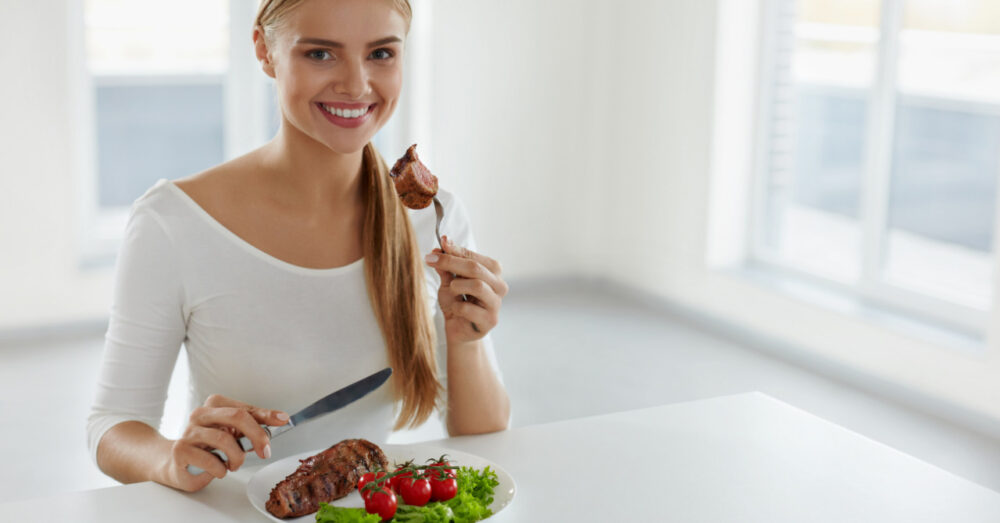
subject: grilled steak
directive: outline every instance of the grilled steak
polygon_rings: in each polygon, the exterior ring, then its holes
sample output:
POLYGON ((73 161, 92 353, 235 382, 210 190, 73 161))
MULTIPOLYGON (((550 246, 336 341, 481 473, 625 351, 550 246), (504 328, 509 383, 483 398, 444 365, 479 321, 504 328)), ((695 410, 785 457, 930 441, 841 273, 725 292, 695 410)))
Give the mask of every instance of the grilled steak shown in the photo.
POLYGON ((321 502, 328 502, 344 497, 353 491, 362 475, 379 467, 386 469, 388 465, 388 460, 380 448, 373 443, 363 439, 350 439, 342 441, 315 455, 303 460, 297 470, 280 482, 273 488, 265 505, 269 512, 279 518, 297 517, 316 512, 321 502))
POLYGON ((438 189, 438 180, 419 159, 415 151, 416 144, 409 147, 403 157, 399 158, 390 171, 394 186, 405 207, 412 209, 422 209, 429 206, 438 189))

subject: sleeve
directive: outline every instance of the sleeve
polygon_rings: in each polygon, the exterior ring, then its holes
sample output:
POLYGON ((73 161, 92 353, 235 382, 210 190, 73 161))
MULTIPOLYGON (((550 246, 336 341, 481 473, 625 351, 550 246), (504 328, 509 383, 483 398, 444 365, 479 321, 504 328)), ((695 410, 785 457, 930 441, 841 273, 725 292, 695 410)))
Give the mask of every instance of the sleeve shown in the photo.
POLYGON ((87 423, 88 444, 91 457, 96 463, 98 445, 105 432, 119 423, 131 420, 140 421, 158 430, 162 415, 172 371, 186 334, 186 324, 183 313, 183 292, 176 252, 161 218, 140 200, 132 209, 116 266, 112 304, 94 402, 87 423))
MULTIPOLYGON (((476 251, 477 247, 470 223, 464 206, 461 201, 449 193, 440 190, 439 195, 444 208, 444 219, 441 225, 441 232, 458 245, 476 251)), ((443 387, 447 390, 447 345, 445 336, 443 316, 435 300, 435 315, 434 320, 436 328, 437 342, 436 352, 438 369, 443 370, 439 374, 439 379, 443 387)), ((492 333, 488 333, 482 340, 483 346, 493 371, 501 383, 505 383, 498 363, 492 339, 492 333)), ((433 296, 436 296, 439 279, 432 268, 429 272, 433 275, 431 279, 434 283, 433 296)), ((446 411, 445 405, 442 412, 446 411)))

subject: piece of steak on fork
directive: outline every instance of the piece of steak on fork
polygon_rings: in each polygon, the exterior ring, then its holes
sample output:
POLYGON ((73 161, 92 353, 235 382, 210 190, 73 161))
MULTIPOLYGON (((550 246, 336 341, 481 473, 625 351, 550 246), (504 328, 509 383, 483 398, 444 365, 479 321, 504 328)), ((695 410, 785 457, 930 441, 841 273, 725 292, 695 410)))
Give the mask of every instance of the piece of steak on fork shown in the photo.
POLYGON ((388 467, 388 460, 380 448, 372 442, 362 439, 349 439, 340 442, 315 455, 303 460, 297 470, 288 476, 274 487, 265 506, 270 513, 280 518, 298 517, 316 512, 321 502, 330 502, 348 495, 355 489, 360 478, 365 473, 380 468, 384 470, 388 467))

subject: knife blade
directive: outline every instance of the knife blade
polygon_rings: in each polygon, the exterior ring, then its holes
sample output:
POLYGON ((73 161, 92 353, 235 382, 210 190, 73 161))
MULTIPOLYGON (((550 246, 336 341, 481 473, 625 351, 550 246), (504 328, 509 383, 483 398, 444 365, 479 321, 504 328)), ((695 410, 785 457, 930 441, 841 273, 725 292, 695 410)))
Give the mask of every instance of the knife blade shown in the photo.
MULTIPOLYGON (((289 421, 284 425, 272 427, 265 425, 260 426, 268 433, 269 439, 273 439, 307 422, 340 409, 360 399, 378 388, 388 380, 392 373, 392 369, 388 367, 329 394, 291 415, 289 421)), ((243 436, 237 440, 241 448, 246 452, 253 450, 253 445, 247 437, 243 436)), ((202 474, 204 470, 196 466, 188 464, 187 471, 193 475, 202 474)), ((224 453, 217 449, 211 449, 213 454, 225 463, 227 459, 224 453)))

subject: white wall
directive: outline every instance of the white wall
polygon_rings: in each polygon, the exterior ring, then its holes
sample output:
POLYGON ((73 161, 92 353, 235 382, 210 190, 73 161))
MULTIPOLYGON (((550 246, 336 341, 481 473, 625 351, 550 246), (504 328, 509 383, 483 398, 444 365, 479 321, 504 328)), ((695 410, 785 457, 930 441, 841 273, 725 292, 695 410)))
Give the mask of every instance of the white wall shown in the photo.
MULTIPOLYGON (((756 2, 737 0, 632 0, 623 2, 442 0, 435 2, 435 70, 434 129, 436 164, 444 182, 464 195, 485 250, 504 261, 511 277, 577 275, 611 280, 753 332, 816 361, 826 362, 932 403, 941 414, 970 419, 992 431, 1000 426, 1000 363, 995 335, 983 351, 956 350, 850 312, 838 312, 783 294, 707 264, 709 231, 740 231, 742 216, 727 209, 745 204, 744 184, 732 183, 746 175, 751 160, 746 144, 724 143, 744 137, 755 85, 739 86, 714 109, 716 36, 728 38, 727 54, 752 58, 756 2), (723 218, 709 221, 712 201, 726 202, 714 208, 723 218), (717 35, 716 23, 728 28, 717 35)), ((721 64, 720 75, 734 70, 753 70, 750 63, 721 64)), ((740 249, 722 245, 723 258, 740 249)))
POLYGON ((444 186, 459 192, 468 207, 481 250, 502 261, 509 277, 572 275, 587 271, 593 244, 601 242, 601 209, 592 205, 597 199, 596 168, 603 155, 593 140, 602 134, 604 112, 595 101, 600 98, 594 80, 603 74, 593 56, 592 30, 598 18, 575 0, 516 0, 500 2, 479 0, 439 0, 434 2, 433 134, 435 154, 433 168, 444 186))
POLYGON ((38 0, 0 3, 0 63, 5 79, 0 84, 0 124, 0 266, 0 329, 30 329, 54 323, 99 320, 106 316, 111 289, 110 270, 84 270, 79 268, 77 217, 77 184, 75 136, 72 122, 74 93, 69 90, 70 76, 67 0, 38 0))

